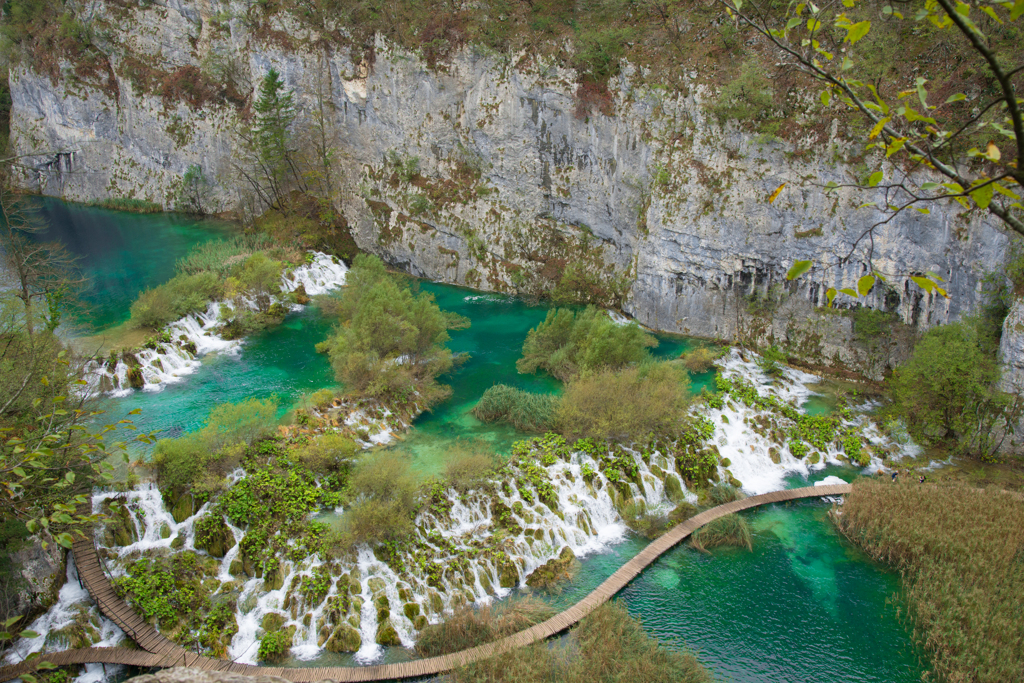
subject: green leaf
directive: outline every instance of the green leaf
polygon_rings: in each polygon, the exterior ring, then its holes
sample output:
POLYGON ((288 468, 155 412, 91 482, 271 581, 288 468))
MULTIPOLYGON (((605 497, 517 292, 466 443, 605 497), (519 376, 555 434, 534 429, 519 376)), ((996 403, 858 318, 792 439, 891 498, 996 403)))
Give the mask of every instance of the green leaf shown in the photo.
POLYGON ((42 670, 53 670, 59 667, 51 661, 42 661, 37 667, 37 669, 42 670))
POLYGON ((56 536, 55 539, 58 544, 66 548, 71 549, 73 545, 73 539, 69 534, 65 533, 61 533, 56 536))
POLYGON ((930 215, 930 211, 928 208, 916 207, 915 206, 915 210, 922 214, 926 215, 930 215))
POLYGON ((31 639, 32 638, 36 638, 40 635, 38 633, 32 630, 24 630, 19 633, 21 638, 31 639))
POLYGON ((921 189, 925 191, 929 191, 937 189, 943 186, 934 182, 926 182, 921 185, 921 189))
POLYGON ((902 137, 894 139, 892 143, 887 148, 886 154, 886 158, 890 157, 894 154, 898 152, 905 146, 906 138, 902 137))
POLYGON ((831 98, 831 94, 829 90, 824 90, 820 95, 820 100, 823 106, 828 106, 831 98))
POLYGON ((879 135, 882 131, 887 123, 891 120, 891 117, 886 117, 879 120, 871 130, 869 133, 868 139, 873 139, 879 135))
POLYGON ((785 276, 787 280, 793 280, 800 277, 811 269, 813 265, 813 262, 809 260, 803 261, 795 261, 785 276))
POLYGON ((1015 21, 1019 18, 1024 11, 1024 0, 1017 0, 1014 4, 1010 12, 1010 20, 1015 21))
POLYGON ((826 291, 826 295, 828 302, 828 307, 831 308, 834 300, 837 295, 837 290, 834 288, 830 288, 826 291))
POLYGON ((11 471, 15 474, 24 479, 28 476, 24 469, 20 467, 16 467, 11 471))
POLYGON ((915 276, 911 276, 911 280, 927 292, 931 293, 935 288, 935 284, 930 280, 926 278, 915 276))
POLYGON ((848 30, 846 40, 852 44, 854 44, 868 34, 871 25, 869 21, 862 21, 852 25, 848 30))
POLYGON ((926 276, 936 282, 943 282, 946 280, 936 273, 932 271, 926 271, 926 276))
POLYGON ((841 288, 838 292, 846 294, 852 297, 857 298, 858 296, 857 292, 850 288, 841 288))
POLYGON ((875 285, 876 279, 872 273, 859 278, 857 285, 858 295, 862 297, 867 295, 875 285))
POLYGON ((75 479, 75 473, 70 471, 66 473, 65 478, 69 483, 74 483, 75 479))
POLYGON ((802 23, 802 17, 793 17, 786 23, 786 29, 788 30, 794 28, 802 23))
POLYGON ((23 617, 21 616, 16 616, 6 620, 3 624, 4 628, 8 628, 18 621, 23 617))
POLYGON ((945 101, 945 105, 953 102, 962 101, 967 99, 966 95, 962 93, 957 93, 951 96, 945 101))
POLYGON ((981 209, 986 209, 990 205, 994 192, 992 184, 989 183, 970 191, 970 195, 981 209))
POLYGON ((869 187, 875 187, 882 181, 883 177, 883 171, 877 171, 869 177, 868 182, 869 187))

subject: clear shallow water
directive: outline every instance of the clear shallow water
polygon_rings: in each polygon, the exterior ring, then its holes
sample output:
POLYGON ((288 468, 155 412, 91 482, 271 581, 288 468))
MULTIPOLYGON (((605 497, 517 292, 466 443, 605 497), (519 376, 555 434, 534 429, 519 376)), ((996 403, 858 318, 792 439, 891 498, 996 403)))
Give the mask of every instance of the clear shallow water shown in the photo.
MULTIPOLYGON (((682 546, 668 553, 619 595, 657 637, 687 645, 725 681, 908 681, 920 679, 919 656, 886 600, 896 589, 896 579, 836 535, 824 517, 825 506, 804 503, 752 512, 749 516, 756 533, 754 552, 720 549, 708 557, 682 546)), ((304 393, 335 384, 327 359, 312 348, 329 333, 330 324, 312 307, 290 315, 282 326, 248 338, 237 355, 207 356, 200 371, 156 393, 136 392, 129 397, 104 402, 111 419, 139 407, 138 428, 174 436, 199 428, 211 408, 221 402, 278 395, 283 411, 304 393)), ((422 288, 435 294, 441 307, 471 317, 471 329, 452 332, 451 349, 471 354, 470 360, 444 380, 453 386, 453 399, 416 421, 414 430, 397 448, 409 453, 423 474, 437 473, 453 439, 477 439, 499 452, 522 435, 507 427, 480 424, 468 412, 488 386, 503 382, 534 391, 556 391, 558 385, 548 378, 518 375, 514 366, 527 331, 545 317, 547 308, 470 290, 425 282, 422 288)), ((55 224, 52 236, 67 235, 69 246, 87 257, 83 264, 100 283, 89 295, 94 310, 93 329, 124 320, 130 302, 142 288, 163 282, 173 274, 173 262, 196 243, 224 233, 224 225, 185 222, 168 216, 141 216, 48 202, 45 216, 55 224)), ((582 598, 647 543, 632 537, 606 553, 587 558, 577 579, 549 599, 562 608, 582 598)), ((674 357, 689 346, 686 339, 662 337, 657 356, 674 357)), ((834 467, 815 473, 814 481, 833 474, 848 479, 856 474, 851 468, 834 467)), ((310 666, 349 663, 349 657, 328 655, 310 666)), ((389 648, 384 661, 402 661, 410 655, 400 648, 389 648)), ((713 372, 694 378, 694 390, 712 383, 713 372)), ((808 406, 809 412, 828 412, 828 405, 808 406)), ((807 485, 801 478, 791 478, 789 486, 807 485)))

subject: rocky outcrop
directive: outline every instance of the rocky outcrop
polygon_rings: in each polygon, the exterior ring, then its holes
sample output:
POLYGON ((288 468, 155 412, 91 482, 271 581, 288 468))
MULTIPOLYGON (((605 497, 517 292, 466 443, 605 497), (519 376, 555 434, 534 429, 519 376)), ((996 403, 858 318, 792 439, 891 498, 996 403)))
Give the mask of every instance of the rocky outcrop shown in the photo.
POLYGON ((1014 303, 1004 321, 1000 345, 1000 359, 1003 365, 1002 385, 1004 390, 1018 393, 1024 390, 1024 299, 1018 299, 1014 303))
MULTIPOLYGON (((506 64, 467 47, 443 70, 428 70, 419 59, 378 40, 372 66, 345 50, 325 51, 284 16, 273 29, 291 37, 291 46, 249 33, 243 21, 216 24, 206 2, 185 1, 134 8, 107 40, 118 93, 50 80, 23 66, 11 70, 12 138, 19 154, 50 150, 34 159, 37 172, 24 180, 33 189, 79 201, 117 195, 171 204, 185 170, 194 163, 217 181, 211 202, 221 209, 245 208, 248 200, 232 169, 237 160, 234 104, 213 101, 198 106, 138 89, 126 75, 129 59, 148 60, 166 72, 208 64, 212 55, 232 59, 248 92, 272 66, 282 74, 298 106, 297 134, 310 131, 311 113, 324 98, 328 137, 339 150, 334 204, 343 212, 358 245, 419 276, 491 290, 532 293, 559 287, 579 290, 660 330, 714 338, 779 343, 811 362, 854 366, 876 376, 899 357, 897 350, 858 346, 850 318, 820 313, 826 287, 851 287, 869 266, 863 248, 840 266, 856 238, 882 214, 856 206, 879 198, 844 189, 829 196, 819 185, 858 177, 853 168, 834 161, 862 151, 833 135, 826 143, 791 144, 748 134, 709 118, 706 106, 715 96, 688 74, 688 87, 671 91, 647 85, 641 72, 628 66, 610 83, 615 97, 614 115, 575 116, 574 73, 524 54, 506 64), (791 262, 811 258, 817 266, 796 283, 783 279, 791 262), (766 200, 784 182, 786 186, 772 203, 766 200)), ((901 215, 877 231, 870 261, 889 278, 862 303, 896 313, 904 323, 918 329, 955 320, 978 303, 981 276, 999 267, 1008 240, 983 215, 962 215, 956 204, 901 215), (929 271, 945 277, 949 299, 926 293, 909 281, 909 275, 929 271)))
POLYGON ((44 611, 56 602, 59 591, 66 579, 66 555, 61 547, 52 542, 44 549, 40 542, 31 541, 8 555, 12 573, 15 579, 15 584, 8 598, 11 604, 9 614, 27 616, 29 621, 36 615, 44 611))
POLYGON ((579 564, 574 553, 570 547, 566 546, 561 551, 557 558, 553 558, 539 567, 527 577, 526 584, 532 588, 549 588, 561 581, 570 579, 578 568, 579 564))

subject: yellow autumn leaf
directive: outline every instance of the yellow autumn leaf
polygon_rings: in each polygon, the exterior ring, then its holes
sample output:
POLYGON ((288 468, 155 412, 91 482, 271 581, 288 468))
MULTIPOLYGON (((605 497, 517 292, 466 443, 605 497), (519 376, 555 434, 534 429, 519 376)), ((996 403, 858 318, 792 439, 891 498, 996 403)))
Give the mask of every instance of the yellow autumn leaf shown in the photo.
POLYGON ((1001 154, 999 149, 994 143, 990 141, 987 145, 985 156, 990 160, 994 162, 999 161, 1001 157, 1001 154))
POLYGON ((885 117, 877 122, 875 126, 871 130, 869 134, 869 139, 873 139, 879 135, 882 131, 884 127, 891 119, 891 117, 885 117))
POLYGON ((782 183, 770 196, 768 200, 770 204, 773 203, 781 193, 787 183, 782 183))

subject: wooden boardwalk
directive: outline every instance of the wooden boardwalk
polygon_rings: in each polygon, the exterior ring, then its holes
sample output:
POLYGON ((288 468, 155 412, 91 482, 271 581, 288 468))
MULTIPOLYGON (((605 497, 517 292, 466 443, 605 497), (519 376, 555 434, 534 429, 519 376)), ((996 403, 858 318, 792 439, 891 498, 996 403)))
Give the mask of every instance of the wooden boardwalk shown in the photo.
POLYGON ((164 637, 116 594, 90 539, 82 539, 74 544, 73 551, 80 578, 103 614, 121 628, 141 649, 115 648, 83 648, 45 655, 28 663, 0 667, 0 681, 7 681, 31 670, 43 660, 59 665, 93 663, 112 663, 161 668, 181 666, 210 670, 219 670, 248 675, 279 676, 298 683, 330 680, 342 682, 377 681, 436 675, 461 666, 546 639, 571 627, 626 586, 648 566, 700 527, 722 516, 762 505, 798 499, 848 494, 851 490, 849 483, 784 490, 745 498, 704 511, 670 530, 647 546, 578 603, 548 620, 506 638, 452 654, 400 663, 362 667, 290 668, 256 666, 201 656, 190 652, 164 637))

